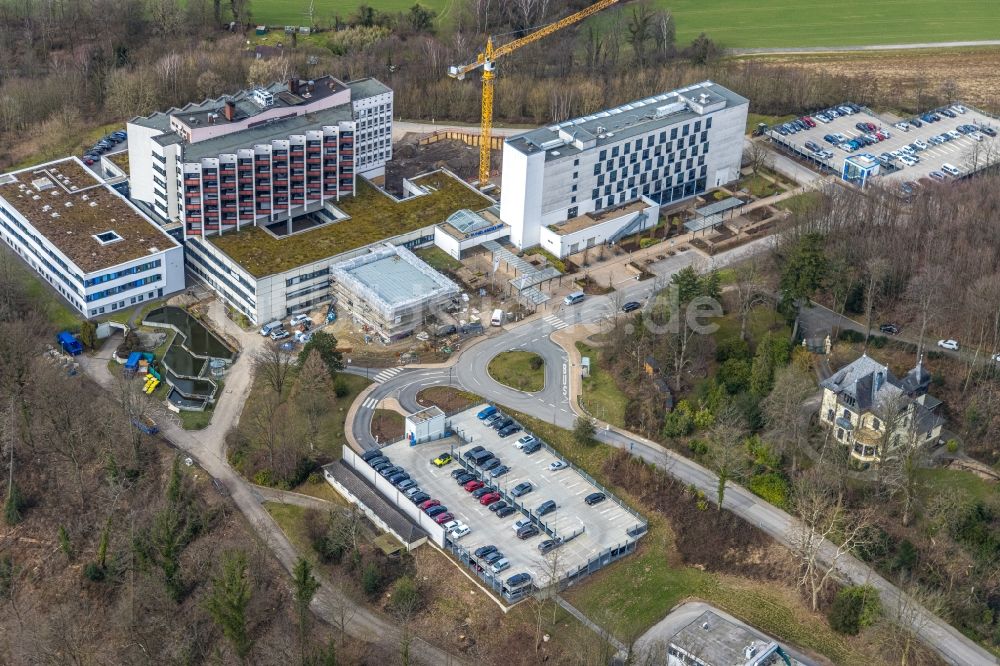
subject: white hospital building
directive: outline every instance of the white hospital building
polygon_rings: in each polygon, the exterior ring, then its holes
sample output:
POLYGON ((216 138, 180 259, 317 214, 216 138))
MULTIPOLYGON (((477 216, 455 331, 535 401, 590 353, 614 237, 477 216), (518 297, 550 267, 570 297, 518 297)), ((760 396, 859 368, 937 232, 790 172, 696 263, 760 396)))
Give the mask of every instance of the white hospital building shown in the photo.
POLYGON ((709 80, 694 85, 511 137, 504 142, 500 219, 510 226, 510 239, 519 249, 539 245, 560 257, 637 232, 656 224, 660 206, 688 199, 738 179, 748 110, 748 100, 709 80))

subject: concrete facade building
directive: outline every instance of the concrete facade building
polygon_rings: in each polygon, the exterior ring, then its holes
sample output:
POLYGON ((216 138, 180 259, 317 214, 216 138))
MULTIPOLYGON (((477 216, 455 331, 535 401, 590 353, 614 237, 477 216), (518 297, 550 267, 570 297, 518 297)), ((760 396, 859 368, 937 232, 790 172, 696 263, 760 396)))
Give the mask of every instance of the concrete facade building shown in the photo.
POLYGON ((0 236, 33 269, 85 318, 97 317, 181 290, 185 286, 183 248, 161 228, 112 188, 96 179, 77 158, 72 157, 0 176, 0 236))
POLYGON ((888 367, 863 354, 862 356, 838 371, 820 384, 824 390, 819 422, 833 430, 836 441, 849 448, 851 458, 856 464, 866 465, 878 462, 887 451, 906 446, 920 446, 940 436, 944 421, 935 413, 941 402, 926 393, 932 377, 921 361, 902 378, 895 377, 888 367))
MULTIPOLYGON (((648 200, 650 205, 663 205, 687 199, 738 178, 749 100, 709 80, 691 86, 508 138, 504 144, 500 218, 510 226, 513 244, 523 249, 540 244, 544 228, 635 201, 648 200)), ((580 238, 609 241, 618 231, 609 227, 580 238)), ((635 218, 620 219, 621 227, 633 223, 635 218)))
POLYGON ((391 156, 392 90, 372 78, 346 83, 329 76, 307 81, 296 79, 133 119, 128 124, 131 197, 148 204, 162 219, 182 223, 184 237, 216 235, 248 225, 285 223, 290 234, 293 219, 311 213, 324 218, 323 203, 355 193, 355 175, 380 176, 391 156))

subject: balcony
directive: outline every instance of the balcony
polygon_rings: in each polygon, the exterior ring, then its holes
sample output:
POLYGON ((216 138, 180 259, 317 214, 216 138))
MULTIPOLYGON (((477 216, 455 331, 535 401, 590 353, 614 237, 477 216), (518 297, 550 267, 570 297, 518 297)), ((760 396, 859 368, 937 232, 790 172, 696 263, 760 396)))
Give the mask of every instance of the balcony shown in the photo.
POLYGON ((200 179, 196 177, 194 178, 185 178, 183 182, 185 186, 200 186, 200 179))

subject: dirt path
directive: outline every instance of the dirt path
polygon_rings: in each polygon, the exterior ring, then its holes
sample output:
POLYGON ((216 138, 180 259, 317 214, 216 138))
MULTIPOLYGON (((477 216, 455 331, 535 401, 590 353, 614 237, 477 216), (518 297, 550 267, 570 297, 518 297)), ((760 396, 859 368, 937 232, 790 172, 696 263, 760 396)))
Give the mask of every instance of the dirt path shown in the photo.
POLYGON ((928 42, 905 44, 892 44, 828 47, 783 47, 729 49, 724 52, 728 55, 781 54, 875 51, 914 50, 923 49, 946 48, 979 47, 996 46, 1000 45, 1000 40, 983 40, 975 41, 928 42))

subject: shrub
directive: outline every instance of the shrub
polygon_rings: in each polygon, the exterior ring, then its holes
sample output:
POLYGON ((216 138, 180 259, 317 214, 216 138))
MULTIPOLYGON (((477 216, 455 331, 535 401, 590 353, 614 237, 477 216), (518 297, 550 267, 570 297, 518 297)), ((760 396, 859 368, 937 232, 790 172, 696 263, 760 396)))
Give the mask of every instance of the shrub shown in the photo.
POLYGON ((751 351, 748 343, 744 340, 737 338, 731 338, 719 343, 716 348, 716 359, 720 364, 731 359, 740 359, 749 361, 752 357, 751 351))
POLYGON ((664 436, 669 437, 681 437, 690 434, 694 428, 693 415, 688 401, 681 400, 677 405, 674 411, 666 417, 663 430, 664 436))
POLYGON ((762 474, 756 475, 751 478, 748 484, 749 490, 755 494, 776 507, 783 508, 787 507, 789 489, 787 480, 783 476, 776 472, 769 472, 762 474))
POLYGON ((421 595, 415 580, 410 576, 403 576, 396 581, 391 598, 391 604, 394 610, 404 614, 410 612, 419 607, 421 600, 421 595))
POLYGON ((596 436, 596 430, 593 424, 589 418, 577 417, 574 427, 573 436, 576 442, 584 446, 590 446, 596 443, 595 434, 596 436))
POLYGON ((642 238, 639 242, 640 249, 645 249, 659 243, 661 239, 651 238, 642 238))
POLYGON ((380 589, 382 582, 381 574, 377 566, 373 563, 369 562, 364 567, 362 574, 362 586, 365 593, 370 596, 376 594, 380 589))
POLYGON ((871 345, 875 348, 881 349, 881 348, 885 347, 888 341, 886 337, 882 336, 871 336, 870 341, 871 345))
POLYGON ((741 358, 728 358, 722 364, 719 369, 718 378, 728 393, 734 395, 746 391, 749 387, 751 367, 749 360, 741 358))
POLYGON ((715 418, 712 412, 708 408, 704 409, 701 409, 696 412, 693 417, 693 423, 695 428, 700 429, 706 429, 712 426, 715 422, 715 418))
POLYGON ((346 396, 351 392, 347 384, 346 380, 341 377, 335 380, 334 385, 334 392, 337 398, 342 398, 346 396))
POLYGON ((949 439, 946 444, 946 448, 949 453, 957 453, 959 446, 958 441, 954 439, 949 439))
POLYGON ((689 450, 696 455, 705 455, 708 451, 708 446, 704 441, 696 439, 692 439, 689 444, 689 450))
POLYGON ((274 479, 271 470, 261 469, 256 472, 253 477, 253 482, 258 485, 269 487, 274 485, 274 479))
POLYGON ((864 585, 844 588, 839 591, 830 609, 828 616, 832 628, 840 633, 855 635, 863 628, 873 625, 878 619, 881 614, 881 606, 877 590, 872 585, 864 585))
POLYGON ((90 562, 85 567, 83 572, 86 579, 93 582, 99 582, 103 580, 105 576, 105 572, 104 569, 94 562, 90 562))
POLYGON ((537 370, 541 369, 544 365, 544 360, 542 357, 535 355, 537 356, 532 356, 529 362, 529 365, 532 370, 537 370))
POLYGON ((838 340, 850 343, 859 343, 864 341, 864 335, 860 332, 849 329, 845 329, 840 331, 837 337, 838 340))

